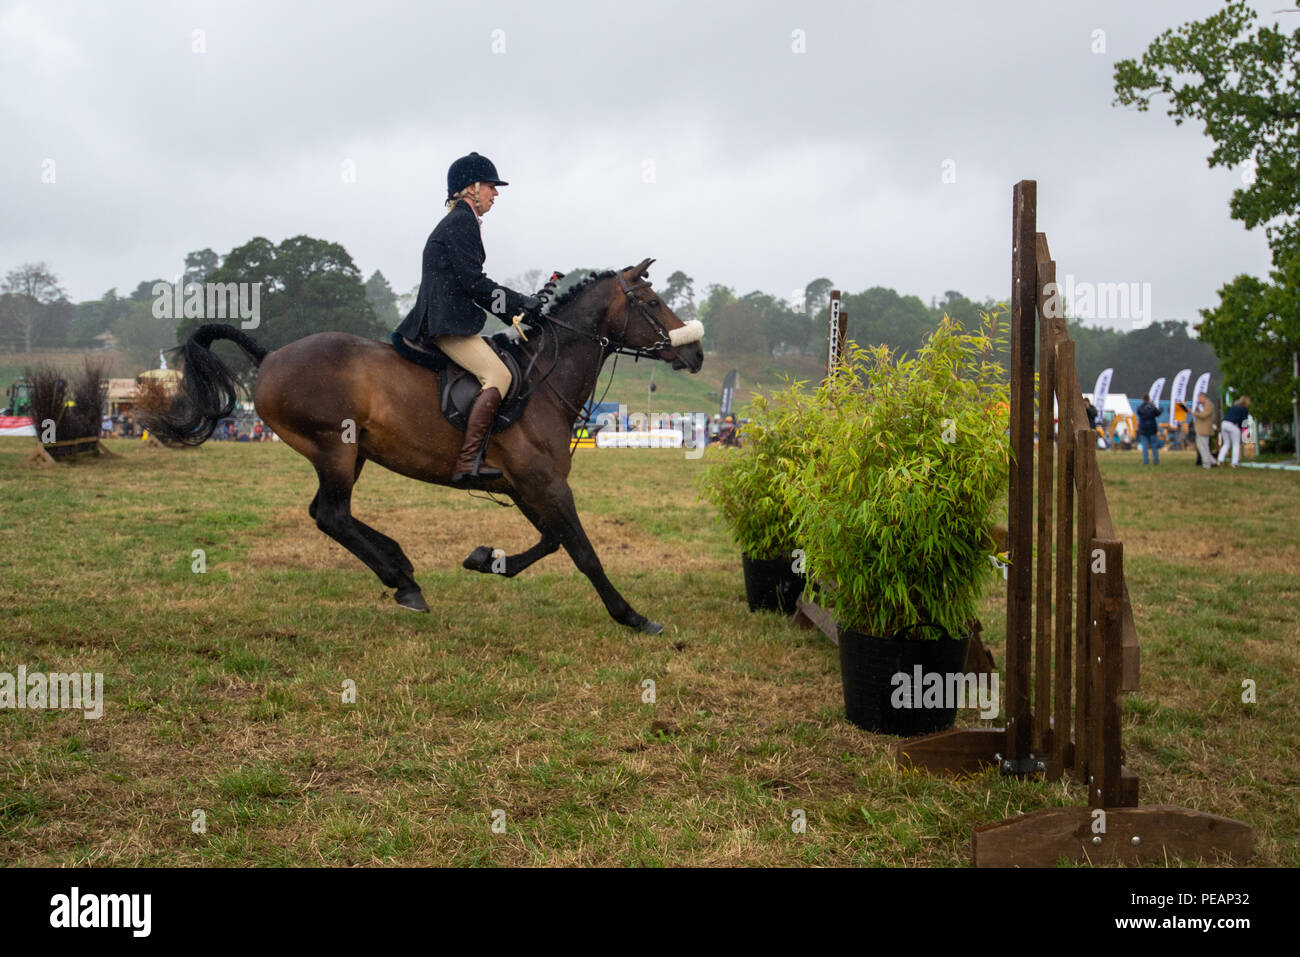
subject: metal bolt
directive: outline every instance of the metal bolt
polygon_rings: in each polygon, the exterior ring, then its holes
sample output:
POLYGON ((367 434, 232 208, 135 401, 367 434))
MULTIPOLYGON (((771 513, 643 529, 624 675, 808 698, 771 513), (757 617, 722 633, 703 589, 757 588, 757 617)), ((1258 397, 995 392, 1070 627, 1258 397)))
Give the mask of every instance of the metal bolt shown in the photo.
POLYGON ((1135 847, 1140 845, 1141 841, 1140 836, 1134 835, 1131 839, 1131 845, 1135 847))
POLYGON ((1102 793, 1100 789, 1096 789, 1096 794, 1098 798, 1100 798, 1102 793))
POLYGON ((1095 846, 1100 846, 1102 843, 1102 839, 1099 835, 1093 837, 1092 842, 1095 846))

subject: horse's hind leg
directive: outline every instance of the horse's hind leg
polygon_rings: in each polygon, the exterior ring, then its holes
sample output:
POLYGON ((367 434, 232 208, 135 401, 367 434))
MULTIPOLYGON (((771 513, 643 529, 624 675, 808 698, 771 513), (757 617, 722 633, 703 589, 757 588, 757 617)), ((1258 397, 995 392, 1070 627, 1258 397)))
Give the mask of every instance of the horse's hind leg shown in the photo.
POLYGON ((351 492, 356 472, 351 463, 340 461, 319 461, 314 462, 321 484, 309 510, 321 531, 337 541, 355 555, 373 571, 386 586, 396 589, 396 599, 399 604, 417 611, 429 611, 420 589, 410 574, 411 568, 396 543, 355 519, 350 512, 351 492), (400 557, 399 561, 375 536, 390 543, 400 557))
MULTIPOLYGON (((400 566, 409 574, 413 574, 413 566, 396 541, 362 522, 354 516, 353 518, 359 530, 377 547, 388 554, 390 558, 400 566)), ((362 456, 358 455, 354 472, 353 485, 359 477, 366 459, 362 456)))
POLYGON ((511 496, 522 513, 543 536, 538 543, 524 552, 515 555, 496 557, 495 550, 488 546, 479 546, 463 561, 462 566, 467 569, 485 573, 497 573, 507 577, 515 576, 542 558, 557 551, 561 544, 558 536, 547 531, 536 512, 522 500, 518 493, 512 492, 511 496))

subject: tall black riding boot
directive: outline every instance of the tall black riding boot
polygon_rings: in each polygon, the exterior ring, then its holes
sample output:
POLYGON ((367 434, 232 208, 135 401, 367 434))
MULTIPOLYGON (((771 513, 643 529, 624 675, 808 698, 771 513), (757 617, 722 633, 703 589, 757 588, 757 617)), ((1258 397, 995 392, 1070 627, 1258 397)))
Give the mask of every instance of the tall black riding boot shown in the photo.
POLYGON ((453 470, 452 483, 459 484, 470 478, 490 479, 499 478, 502 474, 499 470, 480 465, 480 459, 485 450, 491 426, 502 398, 499 390, 494 387, 481 390, 476 397, 468 418, 463 446, 453 470))

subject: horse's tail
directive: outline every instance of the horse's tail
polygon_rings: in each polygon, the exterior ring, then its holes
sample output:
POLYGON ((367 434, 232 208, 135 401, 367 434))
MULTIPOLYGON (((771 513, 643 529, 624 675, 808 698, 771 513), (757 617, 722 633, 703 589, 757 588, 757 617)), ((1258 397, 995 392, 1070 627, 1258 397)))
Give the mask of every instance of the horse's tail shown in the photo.
POLYGON ((207 323, 199 327, 179 350, 183 358, 184 368, 180 390, 174 397, 169 407, 161 411, 143 412, 140 417, 143 425, 165 443, 198 446, 210 438, 220 419, 228 417, 234 409, 236 401, 236 379, 224 362, 208 348, 214 340, 223 339, 233 341, 257 367, 270 351, 239 329, 227 324, 207 323))

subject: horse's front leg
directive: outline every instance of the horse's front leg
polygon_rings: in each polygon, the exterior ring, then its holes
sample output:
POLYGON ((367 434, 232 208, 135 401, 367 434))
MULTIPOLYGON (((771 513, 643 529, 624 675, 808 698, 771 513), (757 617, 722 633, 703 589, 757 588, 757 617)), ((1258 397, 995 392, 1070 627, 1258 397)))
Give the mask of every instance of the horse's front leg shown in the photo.
POLYGON ((580 522, 571 490, 563 478, 551 477, 534 482, 521 482, 514 493, 525 515, 537 515, 534 524, 543 529, 543 540, 535 549, 547 543, 547 532, 556 536, 576 565, 591 581, 612 617, 621 624, 652 634, 663 632, 663 626, 648 619, 634 610, 610 582, 580 522))
POLYGON ((521 512, 543 536, 538 543, 524 552, 514 555, 499 554, 490 546, 480 546, 470 553, 462 564, 464 568, 478 572, 500 574, 506 577, 514 577, 537 561, 555 552, 561 545, 559 536, 547 530, 536 512, 513 490, 509 493, 521 512))

